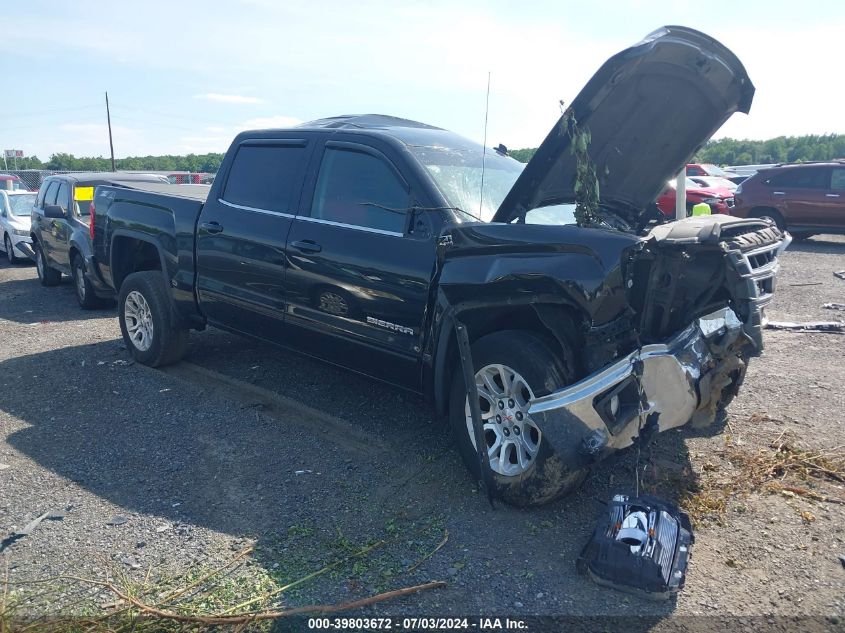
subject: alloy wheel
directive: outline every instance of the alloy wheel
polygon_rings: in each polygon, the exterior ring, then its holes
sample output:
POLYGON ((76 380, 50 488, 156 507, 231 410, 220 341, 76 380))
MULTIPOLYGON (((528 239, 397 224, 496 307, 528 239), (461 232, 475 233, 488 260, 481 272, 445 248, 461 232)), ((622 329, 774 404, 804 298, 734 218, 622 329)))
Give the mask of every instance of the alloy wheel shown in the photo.
MULTIPOLYGON (((541 430, 528 413, 534 395, 526 380, 517 372, 506 365, 492 364, 481 368, 475 375, 484 434, 490 466, 493 471, 504 476, 517 476, 528 470, 533 463, 539 451, 542 438, 541 430)), ((465 402, 465 412, 467 431, 475 448, 476 444, 468 398, 465 402)))
POLYGON ((146 351, 151 347, 154 333, 153 319, 149 305, 144 297, 140 292, 133 290, 126 297, 124 304, 124 321, 128 335, 133 345, 140 351, 146 351))
POLYGON ((74 267, 74 278, 78 297, 81 302, 84 302, 86 297, 86 291, 84 273, 81 265, 77 264, 74 267))

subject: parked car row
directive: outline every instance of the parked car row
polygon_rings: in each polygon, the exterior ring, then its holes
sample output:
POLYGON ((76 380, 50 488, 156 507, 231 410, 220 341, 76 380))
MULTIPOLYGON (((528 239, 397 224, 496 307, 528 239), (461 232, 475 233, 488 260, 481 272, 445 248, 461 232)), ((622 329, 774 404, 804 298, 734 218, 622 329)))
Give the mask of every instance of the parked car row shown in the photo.
POLYGON ((167 183, 167 179, 159 175, 124 173, 72 173, 50 176, 44 180, 31 206, 31 224, 29 232, 39 280, 43 286, 53 286, 59 283, 63 274, 73 277, 79 303, 84 308, 93 308, 102 304, 104 300, 113 300, 114 294, 113 289, 105 287, 93 271, 90 231, 91 205, 96 187, 104 184, 167 183))
POLYGON ((741 63, 729 50, 703 33, 672 25, 608 60, 578 95, 526 165, 445 130, 421 123, 382 115, 340 116, 286 129, 243 132, 235 138, 210 189, 157 183, 121 174, 50 177, 42 187, 33 206, 31 235, 41 284, 50 285, 69 273, 83 308, 107 292, 117 296, 117 316, 126 348, 136 361, 154 367, 176 362, 186 353, 189 331, 214 326, 282 346, 424 395, 437 418, 447 419, 467 468, 495 495, 520 506, 549 502, 578 487, 593 464, 613 452, 690 422, 703 427, 719 419, 741 385, 748 363, 763 350, 762 311, 772 298, 778 255, 790 237, 765 219, 740 219, 724 214, 667 222, 649 214, 666 182, 733 112, 749 110, 755 89, 741 63), (602 158, 601 207, 590 221, 575 223, 576 170, 571 144, 574 121, 591 129, 591 151, 602 158), (707 60, 707 73, 689 60, 707 60))

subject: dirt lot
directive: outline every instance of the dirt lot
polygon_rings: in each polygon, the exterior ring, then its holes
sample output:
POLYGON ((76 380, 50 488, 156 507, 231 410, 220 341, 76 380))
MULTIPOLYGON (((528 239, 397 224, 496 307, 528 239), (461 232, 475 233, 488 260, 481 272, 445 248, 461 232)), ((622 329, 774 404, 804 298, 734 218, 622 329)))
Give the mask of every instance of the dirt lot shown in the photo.
MULTIPOLYGON (((26 581, 66 575, 112 581, 146 599, 212 573, 213 587, 184 594, 196 610, 219 612, 254 599, 252 607, 342 602, 433 580, 446 580, 446 586, 367 607, 357 615, 653 615, 652 623, 681 616, 823 616, 821 626, 840 628, 845 617, 845 506, 821 498, 845 499, 845 487, 809 468, 785 474, 771 465, 785 455, 797 465, 841 458, 845 441, 845 335, 767 331, 765 355, 751 364, 744 390, 731 406, 728 423, 720 433, 683 430, 663 434, 641 458, 645 488, 680 501, 697 514, 696 542, 686 588, 674 602, 653 602, 598 587, 576 574, 574 559, 593 528, 596 514, 614 491, 632 491, 635 462, 632 450, 597 468, 578 494, 542 509, 491 508, 465 472, 447 434, 417 397, 293 354, 214 330, 194 334, 186 362, 161 371, 129 363, 113 310, 82 312, 76 305, 71 284, 42 289, 32 265, 0 266, 0 540, 47 511, 64 512, 63 520, 44 520, 30 535, 0 546, 0 579, 8 573, 6 609, 14 614, 98 613, 116 602, 106 589, 66 578, 35 586, 26 581), (253 550, 219 575, 212 572, 251 545, 253 550), (262 596, 300 578, 305 580, 265 601, 262 596), (773 481, 800 491, 771 489, 773 481)), ((845 313, 821 309, 823 302, 845 302, 845 282, 831 273, 845 268, 845 238, 823 236, 792 246, 783 258, 776 299, 768 314, 774 320, 845 320, 845 313)))

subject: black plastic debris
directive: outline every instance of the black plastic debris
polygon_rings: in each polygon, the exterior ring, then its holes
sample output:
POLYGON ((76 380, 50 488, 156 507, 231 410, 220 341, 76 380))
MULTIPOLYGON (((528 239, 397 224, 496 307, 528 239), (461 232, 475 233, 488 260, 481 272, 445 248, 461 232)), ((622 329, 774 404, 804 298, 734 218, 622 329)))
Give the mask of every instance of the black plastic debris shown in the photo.
POLYGON ((835 276, 841 279, 845 280, 845 270, 841 270, 843 271, 837 271, 833 272, 834 276, 835 276))
POLYGON ((689 517, 672 504, 650 496, 630 497, 616 494, 601 515, 596 529, 577 559, 577 570, 599 584, 655 600, 667 600, 683 588, 694 538, 689 517))
POLYGON ((841 303, 832 302, 830 303, 824 303, 822 306, 823 309, 837 310, 841 311, 845 311, 845 304, 841 303))

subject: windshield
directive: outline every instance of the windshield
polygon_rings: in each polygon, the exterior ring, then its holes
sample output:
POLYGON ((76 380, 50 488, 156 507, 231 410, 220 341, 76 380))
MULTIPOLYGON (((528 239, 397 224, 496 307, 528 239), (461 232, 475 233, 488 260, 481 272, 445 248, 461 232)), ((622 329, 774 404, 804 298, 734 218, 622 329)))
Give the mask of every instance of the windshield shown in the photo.
POLYGON ((461 210, 468 219, 490 221, 522 171, 524 164, 489 149, 484 157, 481 149, 455 149, 440 147, 412 146, 408 148, 426 168, 451 206, 461 210), (481 195, 482 175, 482 158, 484 162, 483 185, 483 196, 481 195))
POLYGON ((564 203, 562 204, 550 205, 529 210, 525 216, 525 224, 554 225, 576 225, 577 223, 575 216, 576 203, 564 203))
POLYGON ((702 167, 707 174, 711 176, 726 177, 727 175, 725 171, 715 165, 711 164, 703 164, 702 167))
POLYGON ((17 195, 11 195, 7 196, 12 215, 17 216, 29 216, 35 202, 36 194, 17 195))

